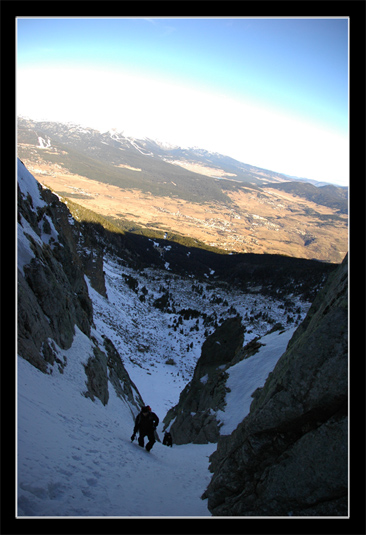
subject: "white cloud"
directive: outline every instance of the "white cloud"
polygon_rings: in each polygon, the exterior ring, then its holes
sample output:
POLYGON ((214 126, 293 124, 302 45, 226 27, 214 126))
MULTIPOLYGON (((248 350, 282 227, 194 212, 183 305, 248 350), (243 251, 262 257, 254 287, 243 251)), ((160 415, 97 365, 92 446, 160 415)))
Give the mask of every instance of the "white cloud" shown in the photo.
POLYGON ((276 171, 304 177, 346 184, 348 177, 348 139, 319 127, 250 103, 227 98, 222 95, 205 92, 160 81, 107 70, 101 71, 64 68, 50 69, 19 69, 17 77, 17 113, 36 119, 76 122, 102 130, 116 128, 130 135, 154 137, 158 139, 186 146, 197 146, 229 155, 244 162, 276 171))

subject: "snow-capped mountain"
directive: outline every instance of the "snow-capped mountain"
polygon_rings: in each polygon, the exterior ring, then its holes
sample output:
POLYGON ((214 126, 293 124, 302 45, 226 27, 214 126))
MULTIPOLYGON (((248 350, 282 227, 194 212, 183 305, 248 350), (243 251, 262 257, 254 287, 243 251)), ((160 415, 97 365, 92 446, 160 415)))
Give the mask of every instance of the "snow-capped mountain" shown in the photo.
MULTIPOLYGON (((305 319, 312 298, 335 267, 315 262, 250 255, 219 255, 144 237, 110 233, 100 225, 78 220, 56 196, 40 186, 19 160, 18 165, 18 256, 17 473, 17 516, 22 517, 91 517, 210 516, 206 501, 200 499, 210 480, 208 457, 216 450, 216 443, 174 445, 170 449, 157 442, 150 455, 130 441, 135 417, 143 404, 149 404, 159 417, 158 436, 163 436, 163 418, 179 401, 181 392, 191 384, 206 341, 220 334, 220 328, 237 317, 242 325, 243 335, 240 351, 244 360, 237 358, 227 370, 227 391, 223 404, 215 413, 221 422, 220 433, 228 436, 248 413, 252 394, 263 385, 284 351, 295 329, 305 319), (253 355, 243 350, 253 342, 261 349, 253 355)), ((209 374, 199 376, 200 384, 207 384, 209 374)))
POLYGON ((344 258, 348 247, 348 189, 329 185, 320 187, 288 177, 278 172, 258 168, 231 158, 199 148, 187 148, 171 146, 156 140, 134 137, 115 130, 103 132, 75 124, 39 122, 19 118, 17 128, 17 147, 19 156, 38 181, 59 194, 110 220, 125 230, 161 237, 168 233, 171 241, 195 240, 202 245, 234 253, 275 254, 338 263, 344 258))

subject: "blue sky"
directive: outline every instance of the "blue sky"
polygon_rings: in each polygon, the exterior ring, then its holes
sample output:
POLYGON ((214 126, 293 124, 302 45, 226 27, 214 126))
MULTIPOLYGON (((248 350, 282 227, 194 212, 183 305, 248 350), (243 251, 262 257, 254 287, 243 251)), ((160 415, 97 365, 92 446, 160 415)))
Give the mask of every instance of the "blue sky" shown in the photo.
POLYGON ((19 19, 17 23, 17 112, 35 119, 75 121, 100 129, 116 128, 132 135, 145 135, 184 145, 195 145, 227 154, 244 162, 289 174, 348 185, 348 19, 153 18, 73 19, 37 18, 19 19))

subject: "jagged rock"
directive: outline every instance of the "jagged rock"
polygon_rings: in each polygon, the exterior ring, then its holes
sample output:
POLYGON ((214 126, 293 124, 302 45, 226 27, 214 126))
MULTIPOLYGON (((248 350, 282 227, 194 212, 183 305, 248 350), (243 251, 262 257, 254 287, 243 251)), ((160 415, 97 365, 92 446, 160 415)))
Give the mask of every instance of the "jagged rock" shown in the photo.
POLYGON ((41 349, 47 342, 48 338, 52 338, 61 348, 66 349, 70 347, 74 334, 74 324, 83 332, 89 336, 92 319, 92 305, 88 295, 87 287, 78 257, 76 253, 76 245, 70 246, 70 237, 66 237, 61 229, 69 227, 68 220, 69 214, 65 206, 53 195, 40 190, 40 194, 51 204, 46 204, 48 216, 52 218, 53 224, 58 233, 59 242, 50 245, 36 240, 33 236, 41 234, 38 222, 43 218, 44 209, 32 209, 31 197, 26 200, 20 190, 18 195, 19 201, 18 212, 30 226, 33 237, 28 233, 28 239, 34 256, 22 271, 18 270, 18 329, 19 353, 33 364, 43 371, 47 370, 47 360, 43 358, 41 349))
POLYGON ((218 441, 219 436, 219 424, 216 418, 215 411, 224 409, 225 397, 227 391, 226 384, 227 375, 224 370, 230 364, 242 347, 244 338, 244 328, 241 321, 241 316, 225 320, 214 333, 207 338, 202 347, 201 355, 197 363, 192 380, 181 393, 178 404, 169 411, 164 420, 165 429, 171 424, 170 430, 177 445, 191 442, 199 444, 218 441))
POLYGON ((323 290, 319 293, 302 325, 297 329, 286 350, 263 387, 256 392, 249 414, 231 435, 219 439, 217 451, 210 458, 213 477, 203 496, 208 499, 208 507, 213 515, 228 516, 275 516, 282 515, 309 516, 347 515, 348 455, 348 301, 347 292, 348 268, 347 257, 342 264, 329 278, 323 290))
POLYGON ((18 191, 18 220, 23 234, 21 244, 21 256, 27 259, 18 271, 18 354, 44 373, 52 373, 54 364, 62 374, 68 360, 60 355, 60 349, 68 350, 74 341, 75 326, 92 341, 93 355, 84 363, 87 391, 83 394, 95 401, 97 397, 105 406, 109 398, 108 382, 111 383, 120 399, 127 403, 134 417, 144 403, 135 385, 131 380, 113 343, 107 337, 103 341, 104 348, 99 347, 97 340, 91 336, 91 328, 93 324, 93 309, 84 275, 89 276, 92 286, 106 297, 102 258, 103 246, 102 239, 94 234, 95 226, 77 223, 72 217, 66 205, 47 189, 42 189, 35 179, 30 175, 21 162, 19 162, 21 180, 25 180, 32 193, 25 195, 20 187, 18 191))
POLYGON ((99 398, 103 405, 107 404, 109 397, 108 386, 107 363, 107 355, 99 349, 96 345, 93 350, 94 354, 93 358, 90 357, 85 367, 85 372, 88 378, 87 385, 88 389, 86 395, 94 401, 94 397, 99 398))
POLYGON ((93 337, 94 346, 93 350, 94 356, 89 358, 87 364, 84 366, 87 377, 87 390, 84 394, 89 397, 94 401, 96 396, 105 406, 109 401, 109 382, 110 382, 119 398, 123 401, 128 403, 133 417, 139 412, 144 403, 142 398, 136 386, 130 378, 123 364, 121 357, 110 339, 103 336, 104 351, 99 346, 93 337))
POLYGON ((82 237, 83 247, 79 247, 79 256, 83 266, 83 271, 89 279, 91 285, 98 293, 104 297, 107 297, 103 267, 103 259, 104 245, 103 240, 105 233, 103 228, 99 225, 92 223, 86 223, 84 222, 80 224, 80 232, 82 237))
POLYGON ((39 304, 35 295, 30 288, 22 274, 18 271, 18 353, 32 364, 43 372, 47 371, 49 359, 45 359, 42 349, 42 345, 47 343, 48 338, 52 337, 52 331, 50 325, 39 304))
POLYGON ((110 339, 104 336, 104 346, 108 356, 107 364, 109 372, 109 380, 113 386, 118 397, 123 400, 127 400, 131 404, 136 406, 137 410, 140 410, 140 407, 144 405, 143 399, 141 397, 136 386, 130 378, 129 375, 124 366, 121 357, 110 339))

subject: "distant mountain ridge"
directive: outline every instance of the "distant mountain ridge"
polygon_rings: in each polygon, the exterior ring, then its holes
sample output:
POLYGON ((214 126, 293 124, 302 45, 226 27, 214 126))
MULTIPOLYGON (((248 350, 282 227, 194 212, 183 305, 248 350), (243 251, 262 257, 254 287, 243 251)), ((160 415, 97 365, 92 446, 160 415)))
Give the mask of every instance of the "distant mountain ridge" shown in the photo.
POLYGON ((29 155, 29 149, 24 149, 24 144, 31 146, 38 143, 39 137, 51 138, 51 146, 48 150, 48 159, 61 165, 73 173, 124 188, 136 188, 145 192, 150 192, 154 195, 173 196, 195 202, 202 202, 211 200, 230 204, 230 199, 223 193, 221 188, 216 181, 167 162, 150 151, 147 143, 107 132, 101 133, 95 130, 74 125, 67 125, 59 123, 37 123, 19 120, 18 129, 18 143, 23 144, 23 150, 18 151, 21 159, 29 155), (124 166, 121 171, 120 165, 124 166))
POLYGON ((302 197, 315 203, 333 208, 339 211, 339 213, 346 214, 348 213, 348 188, 341 188, 331 185, 326 185, 315 187, 311 184, 302 182, 288 182, 284 183, 271 185, 272 188, 279 189, 302 197))
MULTIPOLYGON (((56 141, 70 145, 72 140, 75 144, 75 148, 83 148, 91 155, 96 155, 100 161, 110 162, 113 157, 113 151, 116 147, 120 150, 126 151, 133 149, 132 153, 124 154, 127 160, 136 165, 142 161, 138 154, 162 160, 167 163, 178 160, 194 162, 218 167, 218 171, 224 169, 226 174, 235 176, 235 180, 252 186, 278 182, 304 182, 321 187, 324 183, 304 178, 290 177, 283 173, 277 172, 247 164, 225 155, 196 147, 184 148, 148 138, 135 138, 113 130, 103 132, 71 123, 39 122, 18 118, 18 135, 20 143, 25 138, 30 139, 29 135, 33 136, 37 132, 50 136, 56 141), (98 142, 114 148, 97 151, 87 143, 93 144, 98 142)), ((332 188, 345 189, 337 186, 332 188)))

